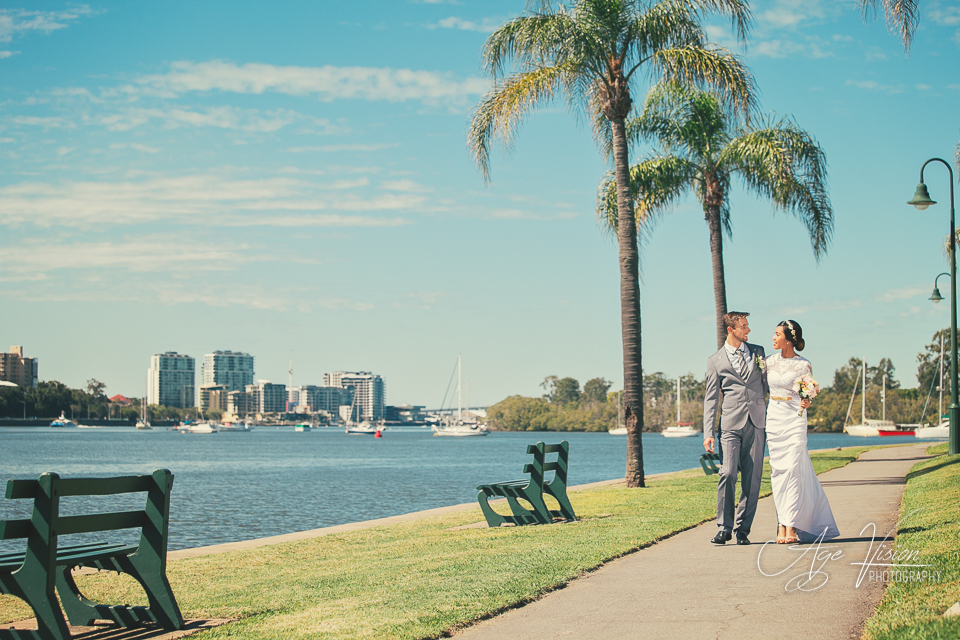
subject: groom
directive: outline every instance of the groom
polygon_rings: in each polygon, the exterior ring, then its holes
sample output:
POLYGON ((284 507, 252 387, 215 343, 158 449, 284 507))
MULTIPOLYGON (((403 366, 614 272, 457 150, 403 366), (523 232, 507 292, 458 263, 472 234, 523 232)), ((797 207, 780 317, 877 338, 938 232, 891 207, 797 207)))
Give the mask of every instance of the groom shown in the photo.
POLYGON ((708 453, 714 453, 716 441, 714 434, 718 409, 720 414, 719 436, 722 465, 718 487, 717 510, 718 533, 710 542, 720 545, 731 539, 731 530, 735 531, 738 545, 749 545, 748 536, 756 510, 763 465, 766 408, 764 395, 768 390, 763 347, 745 342, 750 331, 747 319, 748 313, 730 312, 722 316, 728 337, 718 352, 707 360, 703 422, 704 428, 704 447, 708 453), (735 492, 738 468, 741 476, 740 500, 734 517, 735 492))

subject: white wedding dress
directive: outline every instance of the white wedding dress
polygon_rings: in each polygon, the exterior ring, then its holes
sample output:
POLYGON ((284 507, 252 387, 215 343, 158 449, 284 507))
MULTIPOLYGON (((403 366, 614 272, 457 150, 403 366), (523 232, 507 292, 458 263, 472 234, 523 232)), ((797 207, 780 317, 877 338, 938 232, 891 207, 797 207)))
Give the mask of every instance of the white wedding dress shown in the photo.
POLYGON ((765 359, 770 396, 765 426, 771 472, 771 483, 779 524, 796 528, 800 542, 812 542, 822 535, 824 540, 836 538, 839 532, 828 501, 812 466, 807 447, 807 421, 806 410, 800 417, 800 399, 793 386, 795 380, 805 374, 813 374, 809 361, 799 356, 784 358, 778 352, 765 359), (788 402, 774 398, 791 398, 788 402))

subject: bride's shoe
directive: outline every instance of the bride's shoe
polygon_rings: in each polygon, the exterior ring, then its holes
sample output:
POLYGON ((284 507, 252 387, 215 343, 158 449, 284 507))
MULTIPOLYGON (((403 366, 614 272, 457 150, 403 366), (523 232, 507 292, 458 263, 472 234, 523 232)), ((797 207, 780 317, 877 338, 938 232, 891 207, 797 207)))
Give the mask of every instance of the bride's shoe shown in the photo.
POLYGON ((778 544, 784 544, 786 540, 786 528, 783 524, 778 524, 778 528, 776 542, 778 544))
POLYGON ((785 527, 785 531, 784 544, 791 544, 799 542, 798 536, 796 530, 792 527, 785 527))

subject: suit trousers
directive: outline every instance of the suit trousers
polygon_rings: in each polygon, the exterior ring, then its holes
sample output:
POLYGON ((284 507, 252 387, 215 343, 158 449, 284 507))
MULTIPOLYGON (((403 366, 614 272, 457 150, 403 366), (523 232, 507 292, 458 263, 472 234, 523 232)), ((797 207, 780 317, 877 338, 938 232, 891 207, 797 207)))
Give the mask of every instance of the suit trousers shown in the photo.
POLYGON ((756 428, 749 418, 741 430, 721 431, 719 440, 722 457, 722 467, 718 486, 717 509, 717 521, 720 528, 726 530, 736 529, 745 535, 749 534, 756 511, 762 476, 765 441, 765 431, 756 428), (738 470, 741 478, 741 487, 739 503, 734 502, 738 470), (737 504, 735 513, 733 504, 737 504))

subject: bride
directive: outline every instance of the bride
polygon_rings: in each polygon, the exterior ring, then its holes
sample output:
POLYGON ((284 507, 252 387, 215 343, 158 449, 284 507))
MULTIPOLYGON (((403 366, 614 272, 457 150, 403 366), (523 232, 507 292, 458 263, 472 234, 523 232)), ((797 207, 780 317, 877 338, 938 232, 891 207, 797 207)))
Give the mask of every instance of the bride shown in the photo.
POLYGON ((772 488, 778 520, 777 543, 812 542, 822 535, 824 540, 835 538, 839 533, 828 501, 814 471, 807 449, 807 419, 805 410, 811 401, 799 398, 793 386, 796 379, 805 374, 812 374, 811 362, 795 354, 805 346, 800 325, 794 321, 788 320, 777 325, 772 345, 781 351, 766 358, 767 377, 770 390, 770 399, 767 411, 766 428, 772 488))

